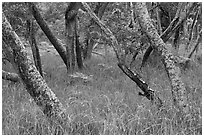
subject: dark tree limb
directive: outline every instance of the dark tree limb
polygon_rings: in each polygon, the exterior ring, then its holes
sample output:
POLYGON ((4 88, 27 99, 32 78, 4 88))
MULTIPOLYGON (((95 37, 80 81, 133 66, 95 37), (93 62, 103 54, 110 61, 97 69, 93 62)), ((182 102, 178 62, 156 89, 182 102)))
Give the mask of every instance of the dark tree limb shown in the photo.
POLYGON ((193 49, 189 55, 188 54, 188 58, 191 58, 193 54, 199 45, 202 39, 202 33, 201 31, 197 38, 196 43, 193 49))
MULTIPOLYGON (((193 3, 189 9, 188 13, 184 16, 182 17, 184 18, 178 18, 180 17, 176 16, 175 17, 172 21, 168 27, 160 36, 162 40, 166 43, 176 30, 180 28, 180 27, 190 14, 192 10, 198 6, 200 6, 196 3, 193 3)), ((145 53, 143 57, 141 68, 142 68, 147 60, 153 49, 153 47, 151 46, 149 46, 145 53)))
POLYGON ((121 63, 118 63, 119 68, 132 80, 134 81, 143 92, 144 93, 139 92, 139 95, 142 96, 146 97, 149 100, 153 102, 155 102, 155 104, 156 104, 158 108, 162 107, 162 103, 163 104, 161 99, 154 93, 157 91, 155 91, 148 86, 149 85, 145 83, 139 75, 138 73, 132 71, 125 65, 121 63))
POLYGON ((7 80, 14 82, 19 82, 20 80, 20 76, 19 78, 18 74, 13 73, 4 71, 3 69, 2 71, 2 79, 7 80))
POLYGON ((35 18, 38 24, 45 34, 49 40, 53 45, 61 57, 65 64, 66 65, 67 65, 67 61, 65 48, 64 47, 53 34, 45 21, 41 15, 39 11, 34 3, 30 2, 31 3, 28 3, 31 9, 33 17, 35 18))

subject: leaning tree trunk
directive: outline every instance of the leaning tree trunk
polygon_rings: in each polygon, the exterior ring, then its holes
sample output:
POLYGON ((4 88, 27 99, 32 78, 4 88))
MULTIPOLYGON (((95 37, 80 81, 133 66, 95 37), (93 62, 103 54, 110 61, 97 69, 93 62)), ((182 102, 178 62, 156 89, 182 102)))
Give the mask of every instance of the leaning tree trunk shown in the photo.
POLYGON ((150 39, 151 45, 153 48, 158 50, 160 55, 161 55, 162 59, 164 65, 170 80, 172 88, 172 92, 174 103, 178 108, 185 112, 189 111, 188 110, 188 107, 186 94, 186 90, 182 81, 181 82, 180 73, 180 69, 174 65, 174 56, 166 49, 165 44, 157 32, 157 31, 152 23, 147 10, 146 5, 145 3, 136 3, 135 7, 136 13, 137 16, 138 14, 138 20, 140 25, 142 29, 150 39))
POLYGON ((37 70, 35 66, 28 56, 25 48, 23 44, 18 36, 13 30, 10 24, 7 20, 4 14, 2 14, 2 37, 4 41, 12 50, 13 57, 14 62, 13 64, 14 68, 17 68, 18 73, 27 90, 27 91, 32 97, 36 103, 42 111, 47 117, 49 121, 61 125, 64 129, 68 129, 69 127, 69 117, 66 112, 66 110, 60 102, 59 100, 54 93, 47 85, 45 81, 38 71, 37 70))
POLYGON ((34 61, 35 65, 39 72, 40 72, 41 76, 43 76, 43 74, 40 55, 39 49, 37 45, 35 36, 36 32, 35 28, 34 27, 34 23, 32 19, 29 20, 27 20, 28 32, 30 37, 29 40, 31 47, 34 61))
POLYGON ((49 40, 53 45, 61 57, 63 61, 65 64, 66 66, 67 64, 66 51, 63 45, 61 45, 57 38, 54 36, 47 24, 41 15, 39 11, 35 5, 35 4, 31 2, 32 3, 29 3, 30 8, 32 12, 33 17, 35 18, 38 24, 49 40))

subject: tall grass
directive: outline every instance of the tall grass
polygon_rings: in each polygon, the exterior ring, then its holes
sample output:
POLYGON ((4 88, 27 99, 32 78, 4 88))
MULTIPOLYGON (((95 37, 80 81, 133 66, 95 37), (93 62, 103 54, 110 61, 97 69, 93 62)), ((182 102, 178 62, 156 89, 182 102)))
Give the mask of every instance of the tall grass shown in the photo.
MULTIPOLYGON (((48 54, 42 58, 43 69, 45 72, 45 78, 48 84, 66 108, 72 120, 70 128, 65 134, 94 134, 107 135, 111 134, 126 135, 143 135, 147 134, 162 135, 172 135, 183 134, 187 135, 202 134, 202 84, 201 65, 190 68, 182 72, 182 78, 187 90, 188 100, 190 107, 190 115, 183 114, 176 109, 172 104, 170 86, 168 78, 161 63, 152 61, 152 63, 147 65, 140 73, 144 79, 152 88, 156 90, 164 102, 164 106, 161 110, 157 110, 155 106, 145 98, 138 96, 139 88, 126 76, 122 72, 116 65, 116 61, 114 58, 110 58, 108 67, 102 67, 97 64, 105 63, 104 59, 95 56, 89 61, 85 62, 86 67, 82 72, 82 73, 93 76, 93 80, 89 82, 85 82, 82 80, 75 80, 69 78, 66 72, 66 68, 60 58, 50 54, 48 54)), ((2 134, 7 135, 22 135, 26 134, 33 135, 38 135, 63 134, 63 129, 58 125, 49 123, 46 118, 28 94, 21 83, 14 83, 3 80, 2 91, 2 134)), ((137 60, 134 65, 137 71, 141 61, 137 60)), ((11 70, 11 67, 5 66, 4 69, 11 70)))

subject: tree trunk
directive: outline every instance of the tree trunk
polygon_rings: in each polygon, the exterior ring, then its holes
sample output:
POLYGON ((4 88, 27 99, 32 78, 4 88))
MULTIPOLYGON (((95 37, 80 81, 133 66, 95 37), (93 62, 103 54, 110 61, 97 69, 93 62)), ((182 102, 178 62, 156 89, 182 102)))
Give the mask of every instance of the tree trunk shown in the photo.
POLYGON ((30 36, 29 42, 30 42, 31 47, 33 55, 34 62, 36 67, 40 73, 41 75, 42 77, 43 75, 43 73, 42 68, 40 55, 38 46, 37 45, 35 36, 36 32, 35 28, 34 27, 34 23, 32 19, 28 20, 27 19, 28 32, 30 36))
POLYGON ((75 40, 74 42, 75 36, 75 24, 78 10, 80 7, 80 3, 76 2, 71 2, 68 6, 66 10, 65 17, 65 29, 66 33, 65 31, 67 41, 66 46, 67 63, 68 64, 70 64, 67 67, 67 71, 72 73, 75 68, 76 55, 75 50, 75 40))
POLYGON ((10 24, 7 20, 4 14, 2 14, 2 37, 5 43, 11 48, 13 52, 14 62, 13 64, 14 68, 17 68, 18 73, 22 80, 27 90, 27 91, 32 97, 36 103, 47 117, 50 122, 53 122, 60 125, 65 129, 69 129, 69 118, 66 112, 66 110, 60 102, 59 100, 54 93, 47 85, 45 81, 38 71, 37 70, 35 66, 31 60, 28 56, 25 48, 23 44, 18 36, 13 30, 10 24))
POLYGON ((78 34, 77 30, 78 32, 78 19, 76 19, 75 26, 75 41, 76 49, 75 47, 76 53, 76 57, 78 68, 81 70, 83 67, 82 52, 81 47, 79 41, 78 34))
POLYGON ((61 57, 65 64, 66 66, 67 64, 66 51, 63 45, 62 46, 56 37, 55 37, 49 28, 45 21, 41 15, 39 11, 35 5, 35 4, 31 2, 32 3, 29 3, 30 8, 32 12, 33 17, 35 18, 38 24, 45 34, 49 40, 53 45, 61 57))
POLYGON ((154 26, 151 22, 151 18, 149 16, 145 3, 136 3, 135 8, 136 12, 136 15, 138 15, 138 20, 140 25, 142 29, 150 39, 151 44, 153 48, 158 50, 160 55, 161 55, 163 63, 165 67, 171 83, 172 89, 172 93, 175 106, 182 110, 182 111, 187 112, 188 110, 188 106, 187 102, 186 91, 183 82, 181 81, 180 74, 180 69, 174 65, 174 56, 166 49, 165 44, 158 34, 157 31, 154 26))
POLYGON ((2 79, 7 80, 9 80, 13 82, 19 82, 20 81, 20 77, 16 74, 15 73, 7 72, 3 70, 2 71, 2 79))

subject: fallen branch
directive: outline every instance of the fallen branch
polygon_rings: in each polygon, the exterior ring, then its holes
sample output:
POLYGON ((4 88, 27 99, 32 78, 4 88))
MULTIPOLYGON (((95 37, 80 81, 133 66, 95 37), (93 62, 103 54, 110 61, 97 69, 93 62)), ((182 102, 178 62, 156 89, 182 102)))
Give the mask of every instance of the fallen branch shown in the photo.
POLYGON ((102 54, 94 51, 91 52, 94 54, 99 55, 105 58, 106 57, 102 54))
POLYGON ((118 63, 119 68, 132 80, 133 80, 144 93, 139 92, 139 95, 142 96, 146 97, 149 100, 153 102, 154 102, 157 106, 159 109, 162 105, 163 104, 161 99, 156 95, 154 90, 149 87, 147 83, 146 84, 139 75, 138 73, 132 71, 125 65, 121 63, 118 63))

